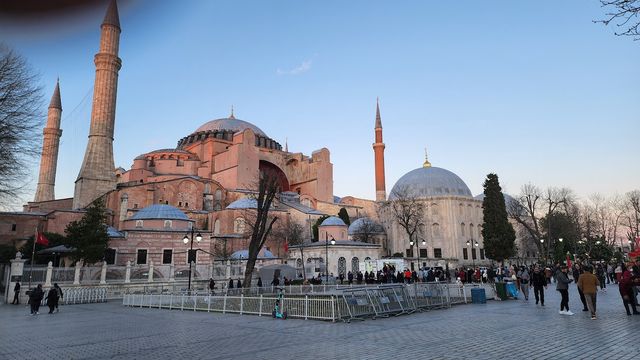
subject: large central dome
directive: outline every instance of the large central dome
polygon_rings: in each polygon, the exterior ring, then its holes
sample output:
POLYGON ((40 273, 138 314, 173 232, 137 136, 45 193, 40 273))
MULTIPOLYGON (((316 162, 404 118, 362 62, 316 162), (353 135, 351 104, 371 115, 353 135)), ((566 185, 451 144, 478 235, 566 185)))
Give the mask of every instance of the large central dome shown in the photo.
POLYGON ((200 132, 213 131, 230 130, 234 132, 239 132, 243 131, 248 128, 252 130, 255 134, 266 137, 268 136, 260 129, 256 126, 246 121, 237 119, 232 115, 228 118, 224 118, 212 120, 204 124, 198 128, 195 132, 196 133, 200 132))
POLYGON ((472 197, 471 192, 462 179, 452 172, 442 168, 434 167, 422 167, 411 171, 406 174, 399 179, 394 186, 389 196, 389 200, 395 200, 399 197, 396 195, 406 189, 407 196, 411 198, 423 198, 435 196, 459 196, 472 197))

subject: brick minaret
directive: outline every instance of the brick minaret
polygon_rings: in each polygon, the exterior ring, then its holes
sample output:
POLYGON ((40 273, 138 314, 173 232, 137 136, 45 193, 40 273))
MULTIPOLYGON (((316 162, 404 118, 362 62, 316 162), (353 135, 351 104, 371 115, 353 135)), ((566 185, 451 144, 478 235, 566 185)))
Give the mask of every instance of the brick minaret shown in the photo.
POLYGON ((379 105, 377 100, 376 107, 375 136, 375 144, 374 142, 373 147, 375 158, 375 170, 376 192, 376 201, 385 201, 386 199, 385 177, 384 154, 385 145, 383 142, 382 128, 379 105))
POLYGON ((75 184, 73 207, 74 209, 86 207, 95 199, 116 187, 115 169, 113 155, 113 142, 115 118, 118 72, 121 67, 121 61, 118 56, 120 29, 119 17, 116 1, 112 0, 109 5, 103 22, 101 26, 101 35, 99 52, 95 56, 94 61, 96 68, 90 129, 87 146, 82 166, 75 184))
POLYGON ((43 145, 41 157, 39 178, 34 201, 37 202, 55 200, 55 193, 54 193, 59 143, 62 132, 60 128, 62 111, 59 84, 57 81, 48 109, 48 113, 46 126, 43 131, 43 145))

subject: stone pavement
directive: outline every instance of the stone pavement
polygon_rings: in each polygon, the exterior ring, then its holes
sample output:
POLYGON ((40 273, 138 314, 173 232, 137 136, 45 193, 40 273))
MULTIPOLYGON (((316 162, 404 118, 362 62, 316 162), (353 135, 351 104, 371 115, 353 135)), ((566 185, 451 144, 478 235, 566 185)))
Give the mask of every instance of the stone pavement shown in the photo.
POLYGON ((573 284, 570 288, 570 308, 577 314, 573 316, 558 315, 560 297, 551 285, 547 291, 546 307, 535 306, 532 292, 530 300, 490 301, 486 304, 459 305, 452 308, 385 319, 369 320, 348 324, 298 320, 276 320, 266 317, 230 315, 188 311, 128 308, 116 303, 62 306, 59 314, 48 315, 46 306, 38 316, 29 316, 26 306, 0 305, 0 359, 30 359, 41 358, 64 359, 332 359, 505 359, 630 359, 640 355, 640 316, 626 316, 617 287, 609 285, 608 293, 598 293, 598 320, 592 320, 581 308, 577 292, 573 284))

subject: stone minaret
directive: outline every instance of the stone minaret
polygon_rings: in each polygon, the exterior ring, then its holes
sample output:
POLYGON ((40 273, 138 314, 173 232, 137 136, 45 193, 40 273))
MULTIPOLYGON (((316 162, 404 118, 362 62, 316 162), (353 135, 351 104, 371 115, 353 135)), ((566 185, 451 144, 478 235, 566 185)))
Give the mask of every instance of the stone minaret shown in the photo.
POLYGON ((119 37, 121 32, 116 1, 112 0, 109 5, 103 22, 101 26, 101 35, 99 52, 95 56, 94 61, 96 68, 90 129, 87 146, 82 166, 75 184, 73 207, 75 209, 86 207, 95 199, 116 187, 116 182, 113 152, 113 142, 115 118, 118 72, 121 67, 121 61, 118 56, 119 44, 119 37))
POLYGON ((386 199, 385 177, 384 154, 385 145, 383 142, 382 127, 378 100, 376 106, 375 136, 375 144, 374 142, 373 147, 375 158, 375 170, 376 192, 376 201, 385 201, 386 199))
POLYGON ((43 131, 43 145, 40 166, 40 172, 34 202, 50 201, 55 199, 55 193, 54 193, 58 154, 59 150, 59 142, 62 132, 60 128, 62 111, 59 84, 57 81, 48 109, 48 113, 46 126, 43 131))

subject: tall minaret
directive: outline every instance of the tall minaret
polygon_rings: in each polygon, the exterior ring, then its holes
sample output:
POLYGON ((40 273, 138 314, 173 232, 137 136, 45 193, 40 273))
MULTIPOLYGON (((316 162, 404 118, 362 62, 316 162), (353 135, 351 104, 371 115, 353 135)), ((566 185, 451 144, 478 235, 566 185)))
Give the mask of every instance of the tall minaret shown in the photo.
POLYGON ((101 35, 99 52, 95 56, 94 61, 96 68, 90 129, 87 146, 82 166, 75 184, 73 207, 75 209, 86 207, 95 199, 116 187, 115 169, 113 155, 113 142, 115 118, 118 72, 121 67, 121 60, 118 56, 119 44, 119 38, 121 31, 116 0, 111 0, 101 27, 101 35))
POLYGON ((62 111, 59 84, 58 80, 48 108, 47 124, 43 130, 43 145, 41 157, 39 178, 34 201, 39 202, 52 200, 56 199, 54 191, 59 147, 59 142, 62 132, 60 128, 62 111))
POLYGON ((375 171, 376 193, 376 201, 385 201, 386 199, 385 177, 384 154, 385 144, 383 143, 382 126, 378 99, 376 105, 375 137, 375 144, 374 142, 373 147, 375 158, 375 171))

